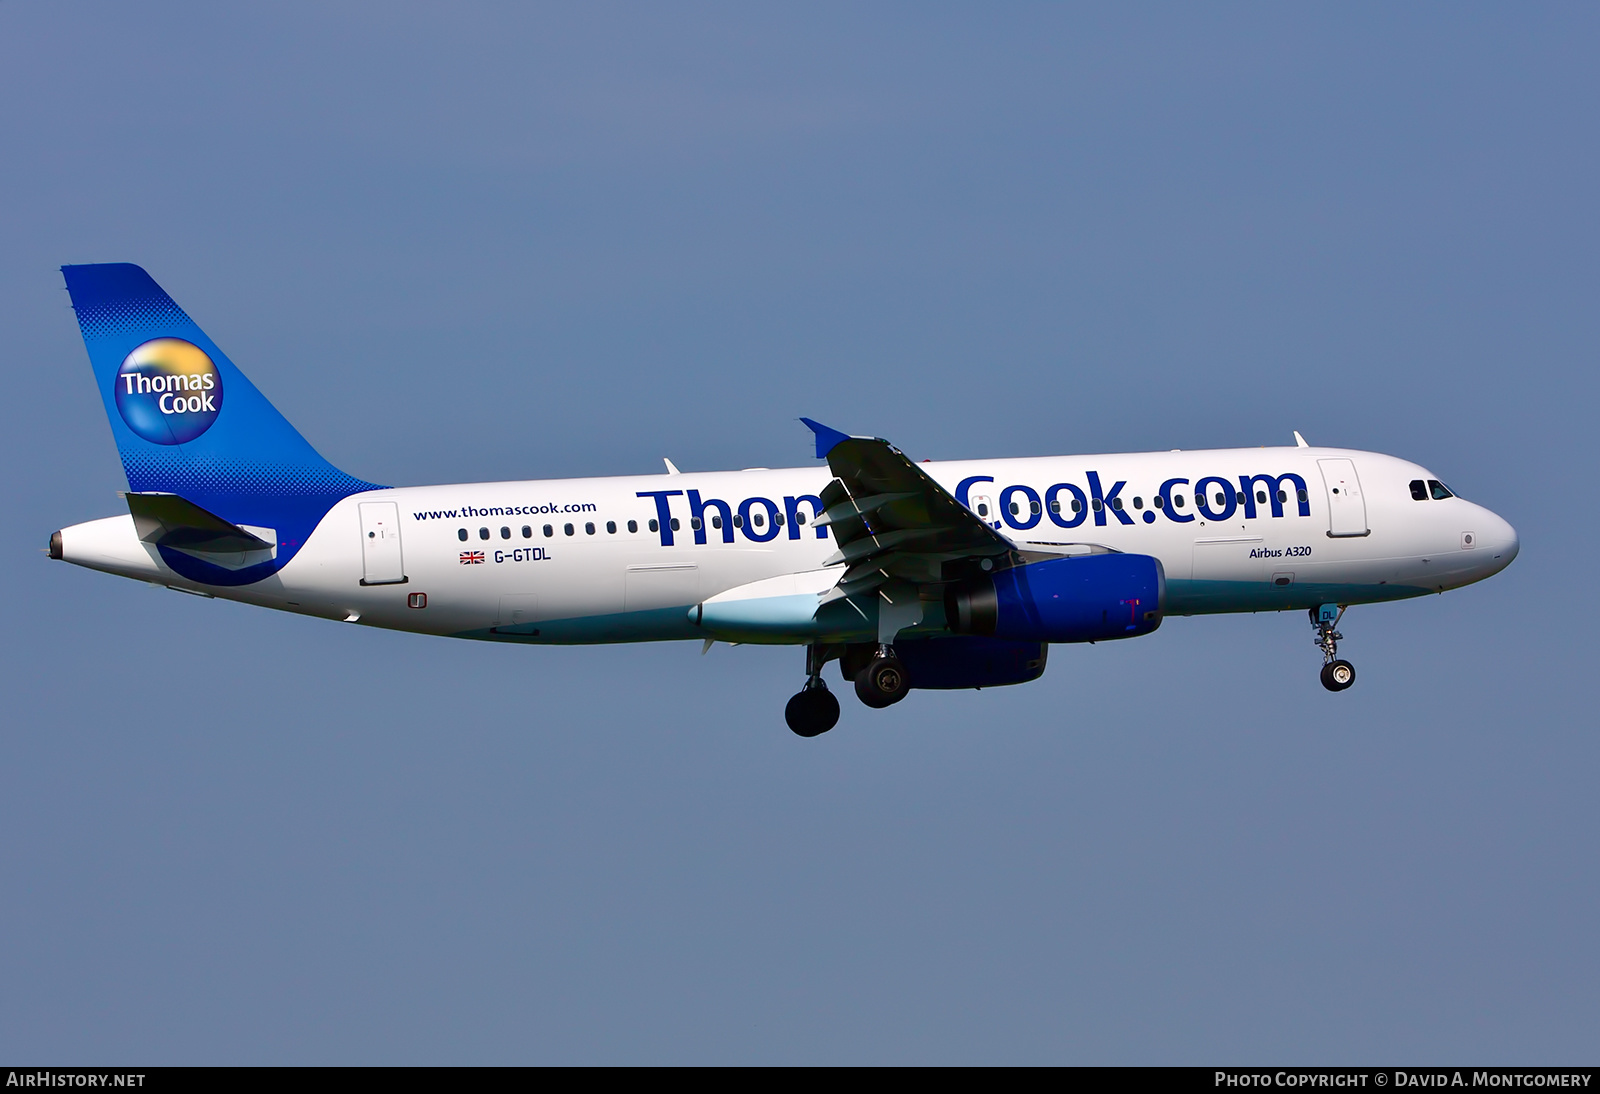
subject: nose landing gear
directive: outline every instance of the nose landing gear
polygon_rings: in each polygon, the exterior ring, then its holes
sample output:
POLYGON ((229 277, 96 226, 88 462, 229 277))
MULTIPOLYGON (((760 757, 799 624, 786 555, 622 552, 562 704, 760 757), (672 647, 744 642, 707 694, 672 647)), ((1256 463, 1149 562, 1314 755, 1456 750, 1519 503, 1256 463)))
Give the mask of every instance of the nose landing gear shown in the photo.
POLYGON ((1324 654, 1324 664, 1320 674, 1321 682, 1326 689, 1332 692, 1343 691, 1353 685, 1355 678, 1355 669, 1349 661, 1338 658, 1337 643, 1344 637, 1335 629, 1345 610, 1343 606, 1329 604, 1311 608, 1309 612, 1311 624, 1316 632, 1315 643, 1324 654))

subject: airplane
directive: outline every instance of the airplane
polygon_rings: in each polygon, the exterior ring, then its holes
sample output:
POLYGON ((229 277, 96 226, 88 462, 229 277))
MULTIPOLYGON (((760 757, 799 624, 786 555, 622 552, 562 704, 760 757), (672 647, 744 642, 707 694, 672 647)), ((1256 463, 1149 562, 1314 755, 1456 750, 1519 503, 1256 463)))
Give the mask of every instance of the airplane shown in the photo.
POLYGON ((639 476, 389 487, 354 478, 328 463, 140 266, 90 263, 61 268, 127 477, 126 513, 63 528, 49 536, 49 557, 177 590, 358 625, 526 646, 688 640, 804 646, 806 681, 784 710, 789 729, 811 738, 836 726, 841 708, 821 675, 831 661, 867 708, 887 708, 914 690, 977 689, 1030 682, 1043 675, 1050 645, 1134 638, 1154 632, 1169 615, 1305 610, 1322 657, 1321 682, 1332 693, 1351 687, 1356 670, 1337 653, 1346 607, 1440 593, 1494 576, 1517 556, 1520 540, 1506 519, 1453 493, 1430 469, 1386 454, 1310 446, 1296 430, 1294 446, 915 463, 883 438, 849 435, 805 417, 821 466, 697 473, 678 471, 639 476))

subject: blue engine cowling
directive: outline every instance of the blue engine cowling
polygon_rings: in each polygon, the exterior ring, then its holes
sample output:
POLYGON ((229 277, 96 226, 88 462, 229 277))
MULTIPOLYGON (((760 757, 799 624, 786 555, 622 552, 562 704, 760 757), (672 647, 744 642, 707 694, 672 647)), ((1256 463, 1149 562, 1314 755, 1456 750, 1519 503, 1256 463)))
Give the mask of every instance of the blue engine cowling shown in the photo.
POLYGON ((946 618, 952 632, 1011 640, 1068 643, 1134 637, 1149 633, 1160 625, 1164 608, 1165 577, 1159 560, 1145 554, 1102 553, 1036 562, 948 586, 946 593, 946 618))
POLYGON ((993 687, 1027 682, 1039 678, 1044 672, 1048 648, 1044 642, 1014 641, 977 637, 950 637, 899 641, 894 644, 895 653, 904 666, 911 687, 918 689, 945 690, 993 687))

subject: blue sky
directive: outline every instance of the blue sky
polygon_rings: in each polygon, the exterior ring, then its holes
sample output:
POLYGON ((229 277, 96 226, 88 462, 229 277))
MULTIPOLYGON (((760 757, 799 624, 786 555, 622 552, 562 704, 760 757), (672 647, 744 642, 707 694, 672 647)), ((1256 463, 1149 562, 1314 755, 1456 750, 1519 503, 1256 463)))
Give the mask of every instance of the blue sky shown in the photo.
POLYGON ((1591 1062, 1600 1004, 1592 628, 1583 604, 1597 530, 1593 508, 1600 17, 1587 5, 1160 6, 229 6, 0 4, 0 325, 11 344, 0 446, 13 486, 0 541, 12 575, 0 657, 0 1057, 49 1062, 1591 1062), (933 458, 1284 444, 1290 436, 1415 458, 1518 526, 1523 554, 1502 576, 1440 598, 1351 610, 1342 629, 1361 680, 1348 694, 1325 694, 1302 615, 1174 620, 1139 642, 1055 649, 1039 683, 847 711, 839 730, 808 743, 783 728, 780 707, 804 676, 797 651, 674 645, 530 651, 386 634, 185 597, 49 562, 39 551, 54 528, 118 511, 122 479, 57 267, 92 260, 143 264, 333 463, 389 484, 541 477, 803 464, 811 452, 801 413, 933 458))

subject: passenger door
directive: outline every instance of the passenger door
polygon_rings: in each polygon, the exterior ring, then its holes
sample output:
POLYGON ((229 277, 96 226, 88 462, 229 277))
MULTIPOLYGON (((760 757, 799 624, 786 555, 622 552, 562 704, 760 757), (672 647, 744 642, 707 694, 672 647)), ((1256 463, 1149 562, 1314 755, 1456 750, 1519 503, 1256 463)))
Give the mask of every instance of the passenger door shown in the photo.
POLYGON ((1330 517, 1329 536, 1334 537, 1359 537, 1369 534, 1364 498, 1352 459, 1332 458, 1318 460, 1326 491, 1330 517))
POLYGON ((398 507, 395 502, 368 502, 359 504, 359 516, 362 540, 364 573, 361 585, 397 584, 406 582, 401 547, 398 507))

